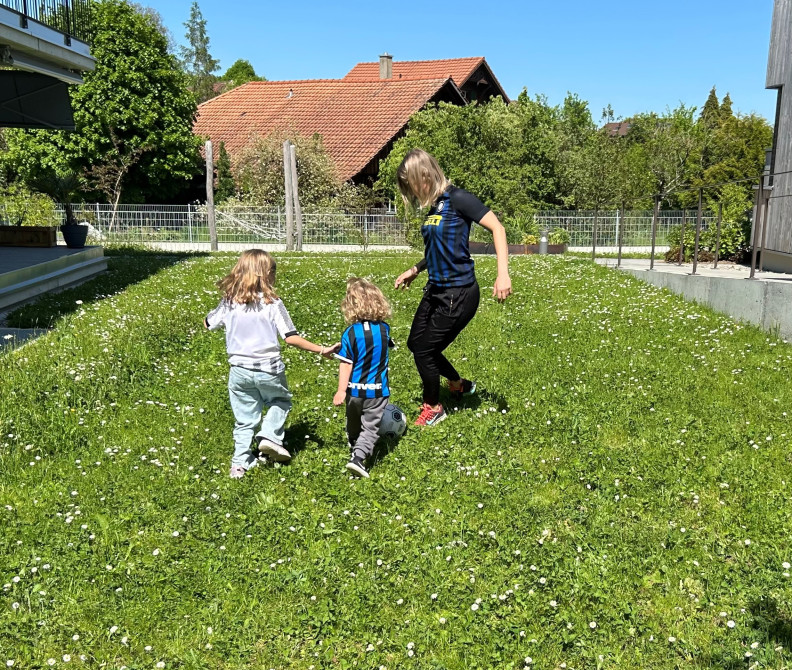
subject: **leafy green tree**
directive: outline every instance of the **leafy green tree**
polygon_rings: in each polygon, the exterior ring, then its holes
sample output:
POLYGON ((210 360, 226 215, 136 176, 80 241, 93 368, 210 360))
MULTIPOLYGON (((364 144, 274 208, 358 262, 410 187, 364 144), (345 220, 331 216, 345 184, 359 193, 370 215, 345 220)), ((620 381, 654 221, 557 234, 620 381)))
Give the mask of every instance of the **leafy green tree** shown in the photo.
POLYGON ((84 84, 70 89, 76 129, 72 133, 38 130, 7 130, 6 135, 8 148, 2 158, 5 172, 32 185, 42 173, 52 170, 60 174, 75 172, 80 175, 86 191, 105 194, 110 202, 145 200, 163 201, 177 194, 198 171, 200 139, 191 133, 196 107, 185 76, 176 65, 175 58, 168 53, 166 40, 151 17, 140 13, 126 0, 104 0, 92 6, 92 53, 96 59, 96 69, 84 75, 84 84))
POLYGON ((252 81, 266 81, 266 78, 257 75, 252 65, 246 60, 238 59, 219 79, 227 84, 223 91, 226 91, 252 81))
POLYGON ((505 223, 510 239, 520 240, 532 212, 538 209, 548 209, 560 204, 557 166, 559 110, 549 105, 543 97, 530 98, 524 90, 513 103, 507 105, 499 97, 483 105, 459 106, 441 103, 416 113, 409 122, 405 136, 397 141, 388 157, 381 163, 378 185, 382 192, 401 202, 396 183, 396 170, 409 149, 420 147, 434 155, 454 185, 468 189, 495 210, 505 223))
POLYGON ((188 43, 180 49, 183 64, 192 82, 191 86, 199 103, 203 102, 215 96, 214 85, 218 78, 214 74, 218 68, 220 62, 213 58, 209 50, 209 39, 206 28, 206 21, 203 17, 197 1, 193 0, 188 21, 184 25, 187 30, 185 37, 188 43))
POLYGON ((262 205, 279 205, 284 203, 285 196, 283 162, 283 142, 288 138, 295 146, 300 204, 304 207, 332 205, 334 197, 342 187, 334 164, 323 145, 321 136, 317 134, 310 137, 284 132, 274 132, 268 136, 256 138, 235 157, 233 168, 240 199, 262 205))
POLYGON ((637 164, 643 164, 636 169, 647 172, 647 185, 651 188, 646 195, 655 194, 673 205, 685 204, 683 200, 692 198, 687 194, 675 196, 678 191, 682 191, 701 170, 702 152, 706 136, 702 124, 697 123, 695 117, 696 107, 687 107, 683 104, 676 109, 667 111, 664 116, 654 113, 640 114, 632 118, 632 125, 628 137, 633 145, 633 157, 637 164))

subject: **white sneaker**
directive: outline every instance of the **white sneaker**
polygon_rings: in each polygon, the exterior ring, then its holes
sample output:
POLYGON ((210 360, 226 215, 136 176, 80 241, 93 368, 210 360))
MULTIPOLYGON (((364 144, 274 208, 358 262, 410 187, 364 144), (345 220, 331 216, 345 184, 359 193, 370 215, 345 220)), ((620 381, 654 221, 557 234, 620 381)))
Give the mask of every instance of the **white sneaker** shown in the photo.
POLYGON ((283 462, 291 460, 291 454, 284 447, 273 442, 265 438, 261 438, 258 445, 258 450, 276 462, 283 462))

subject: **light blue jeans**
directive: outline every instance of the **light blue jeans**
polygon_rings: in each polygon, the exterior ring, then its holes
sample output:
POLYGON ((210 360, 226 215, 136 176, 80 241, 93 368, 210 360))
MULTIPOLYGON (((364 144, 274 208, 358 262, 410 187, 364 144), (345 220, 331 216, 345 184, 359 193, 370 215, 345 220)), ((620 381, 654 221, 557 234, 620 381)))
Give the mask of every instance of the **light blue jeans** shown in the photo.
POLYGON ((249 370, 232 365, 229 374, 228 387, 231 407, 236 421, 233 433, 235 446, 231 465, 248 469, 256 465, 256 456, 251 448, 252 436, 263 438, 282 446, 284 439, 284 428, 287 417, 292 405, 292 395, 288 388, 285 373, 273 374, 266 372, 249 370), (266 414, 262 417, 263 407, 268 407, 266 414))

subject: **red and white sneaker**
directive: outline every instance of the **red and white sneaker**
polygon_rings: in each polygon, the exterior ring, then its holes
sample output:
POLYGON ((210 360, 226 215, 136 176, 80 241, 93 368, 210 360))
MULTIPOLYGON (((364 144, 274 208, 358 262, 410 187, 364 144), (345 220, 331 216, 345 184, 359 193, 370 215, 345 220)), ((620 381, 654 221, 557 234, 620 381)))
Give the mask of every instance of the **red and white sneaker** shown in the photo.
POLYGON ((424 403, 421 408, 421 411, 418 417, 414 423, 417 426, 433 426, 447 418, 447 415, 442 405, 438 405, 439 409, 435 409, 431 405, 424 403))

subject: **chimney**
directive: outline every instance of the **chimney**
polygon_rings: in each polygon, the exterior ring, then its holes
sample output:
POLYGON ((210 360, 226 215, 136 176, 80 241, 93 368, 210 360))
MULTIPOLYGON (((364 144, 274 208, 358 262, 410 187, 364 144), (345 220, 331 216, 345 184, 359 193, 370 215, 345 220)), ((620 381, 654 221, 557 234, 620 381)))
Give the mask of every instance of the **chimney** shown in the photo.
POLYGON ((392 56, 386 53, 379 56, 379 79, 392 79, 392 56))

